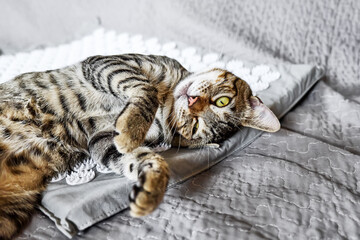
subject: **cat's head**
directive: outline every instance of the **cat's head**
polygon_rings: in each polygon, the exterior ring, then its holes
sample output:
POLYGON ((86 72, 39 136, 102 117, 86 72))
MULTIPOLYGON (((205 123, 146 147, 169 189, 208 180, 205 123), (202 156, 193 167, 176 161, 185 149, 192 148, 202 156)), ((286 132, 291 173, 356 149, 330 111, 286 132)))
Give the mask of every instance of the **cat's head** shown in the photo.
POLYGON ((263 104, 258 97, 252 96, 252 92, 248 84, 243 80, 228 71, 220 69, 213 69, 206 72, 191 74, 177 85, 174 91, 174 95, 175 101, 174 106, 177 132, 191 145, 193 141, 195 145, 202 145, 212 142, 218 142, 222 141, 241 126, 246 126, 270 132, 277 132, 280 128, 280 124, 278 120, 271 110, 263 104))

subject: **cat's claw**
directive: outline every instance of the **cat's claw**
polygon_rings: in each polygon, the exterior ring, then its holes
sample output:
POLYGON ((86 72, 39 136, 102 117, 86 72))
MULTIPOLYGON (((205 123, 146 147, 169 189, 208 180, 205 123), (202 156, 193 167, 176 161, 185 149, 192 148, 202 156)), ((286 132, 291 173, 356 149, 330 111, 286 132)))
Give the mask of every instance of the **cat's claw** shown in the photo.
POLYGON ((220 145, 216 143, 209 143, 205 145, 205 147, 210 148, 220 148, 220 145))
POLYGON ((210 143, 203 145, 199 145, 189 146, 190 149, 194 149, 209 148, 214 148, 212 149, 220 148, 220 145, 216 143, 210 143))

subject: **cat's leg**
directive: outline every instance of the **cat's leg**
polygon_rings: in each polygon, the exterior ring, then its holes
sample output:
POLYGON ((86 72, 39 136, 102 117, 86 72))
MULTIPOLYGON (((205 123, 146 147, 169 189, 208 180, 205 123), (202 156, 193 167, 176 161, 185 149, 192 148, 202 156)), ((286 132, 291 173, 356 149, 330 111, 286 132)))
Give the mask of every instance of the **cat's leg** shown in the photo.
POLYGON ((130 153, 122 154, 117 152, 112 139, 115 134, 112 132, 100 132, 89 141, 89 150, 91 157, 94 160, 105 165, 117 173, 123 174, 130 179, 137 181, 133 188, 129 197, 130 203, 131 215, 136 217, 146 215, 150 213, 159 205, 163 198, 169 179, 169 170, 168 165, 161 155, 155 153, 146 147, 139 147, 135 149, 130 153))
POLYGON ((40 201, 41 194, 46 187, 48 182, 55 174, 53 167, 60 165, 56 163, 65 162, 70 158, 70 153, 65 153, 66 150, 49 141, 42 139, 33 139, 33 144, 28 144, 22 149, 14 149, 17 144, 10 145, 0 140, 0 239, 12 239, 30 219, 40 201), (63 151, 63 156, 60 152, 63 151))
POLYGON ((117 148, 119 152, 124 153, 130 152, 141 145, 144 141, 147 133, 155 117, 156 112, 159 105, 157 97, 157 90, 149 84, 146 88, 140 91, 136 91, 129 93, 130 97, 128 102, 124 108, 121 112, 116 120, 115 127, 118 135, 114 137, 114 141, 117 148))
MULTIPOLYGON (((23 154, 21 153, 16 155, 10 153, 7 157, 0 154, 1 159, 0 174, 0 239, 12 239, 30 219, 34 211, 36 206, 39 202, 41 192, 43 191, 46 185, 46 181, 45 181, 47 169, 42 166, 43 162, 47 163, 47 159, 42 159, 40 155, 33 158, 30 153, 23 154)), ((4 150, 3 145, 1 149, 4 150)))

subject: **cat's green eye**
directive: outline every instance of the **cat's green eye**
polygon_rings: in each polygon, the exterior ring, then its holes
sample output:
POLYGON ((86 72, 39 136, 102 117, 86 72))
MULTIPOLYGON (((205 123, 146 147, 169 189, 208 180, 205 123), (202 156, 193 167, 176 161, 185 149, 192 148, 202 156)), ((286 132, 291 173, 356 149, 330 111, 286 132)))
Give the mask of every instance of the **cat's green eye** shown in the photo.
POLYGON ((226 97, 222 97, 218 98, 215 102, 216 106, 219 107, 223 107, 229 104, 230 100, 230 98, 226 97))

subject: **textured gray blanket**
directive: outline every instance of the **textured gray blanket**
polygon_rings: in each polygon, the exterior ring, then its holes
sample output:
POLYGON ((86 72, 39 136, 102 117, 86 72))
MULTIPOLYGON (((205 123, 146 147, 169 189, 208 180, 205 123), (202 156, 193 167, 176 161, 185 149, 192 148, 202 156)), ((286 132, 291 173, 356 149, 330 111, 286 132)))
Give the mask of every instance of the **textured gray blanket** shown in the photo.
MULTIPOLYGON (((168 191, 159 209, 149 216, 139 219, 131 218, 126 210, 92 227, 76 238, 81 239, 258 239, 262 238, 279 239, 358 239, 360 235, 360 181, 359 177, 360 147, 360 2, 356 0, 302 1, 291 0, 267 1, 263 0, 229 1, 212 0, 180 1, 135 1, 138 7, 130 6, 128 10, 124 2, 110 8, 120 7, 122 14, 115 26, 104 16, 102 24, 122 30, 130 28, 134 31, 164 38, 178 40, 210 49, 220 50, 228 55, 269 62, 318 63, 327 69, 327 78, 315 86, 302 102, 282 119, 282 130, 274 134, 264 134, 244 150, 238 151, 207 171, 168 191)), ((65 239, 50 220, 38 213, 19 239, 65 239)))

